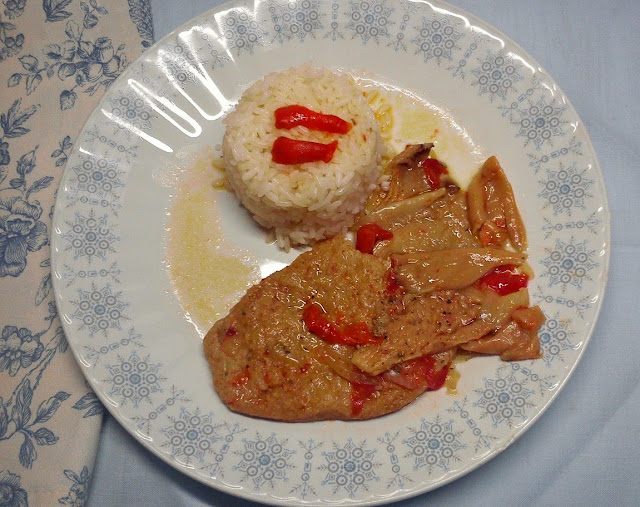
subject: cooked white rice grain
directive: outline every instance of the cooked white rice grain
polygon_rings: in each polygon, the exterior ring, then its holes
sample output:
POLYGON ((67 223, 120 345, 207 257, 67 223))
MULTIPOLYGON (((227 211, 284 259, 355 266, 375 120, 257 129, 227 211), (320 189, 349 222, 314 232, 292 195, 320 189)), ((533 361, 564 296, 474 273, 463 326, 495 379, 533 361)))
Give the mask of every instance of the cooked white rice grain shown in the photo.
POLYGON ((226 130, 222 144, 223 160, 229 182, 242 203, 253 215, 256 221, 266 228, 274 229, 278 245, 286 249, 293 245, 309 244, 347 231, 362 208, 366 199, 382 182, 380 163, 384 147, 375 116, 366 99, 349 75, 339 75, 324 69, 304 66, 270 74, 252 85, 242 96, 235 109, 225 118, 226 130), (344 135, 313 131, 301 126, 288 130, 275 129, 274 110, 287 105, 301 105, 325 114, 333 114, 353 124, 352 129, 344 135), (317 162, 294 165, 275 164, 271 159, 272 144, 279 136, 325 143, 338 139, 338 147, 330 163, 317 162))

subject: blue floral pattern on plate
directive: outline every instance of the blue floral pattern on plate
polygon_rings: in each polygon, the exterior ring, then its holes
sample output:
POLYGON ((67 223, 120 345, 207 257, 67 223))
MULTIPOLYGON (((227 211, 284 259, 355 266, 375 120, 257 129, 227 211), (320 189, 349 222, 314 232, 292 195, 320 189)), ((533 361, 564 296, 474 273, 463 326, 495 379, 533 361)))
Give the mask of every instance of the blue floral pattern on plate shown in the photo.
MULTIPOLYGON (((55 289, 70 341, 92 386, 123 425, 153 452, 189 476, 233 494, 267 502, 364 503, 401 498, 432 489, 493 456, 525 431, 552 401, 584 351, 598 312, 607 275, 609 220, 603 182, 589 138, 575 112, 550 77, 509 40, 489 36, 491 27, 446 5, 382 0, 340 2, 316 0, 236 1, 196 18, 188 29, 172 34, 127 69, 112 87, 72 148, 62 142, 58 155, 70 158, 55 210, 54 259, 55 289), (290 425, 247 418, 228 411, 213 391, 198 337, 175 302, 163 267, 164 221, 171 190, 162 184, 162 168, 175 165, 184 153, 215 145, 223 133, 220 119, 248 84, 267 72, 310 61, 380 76, 383 81, 389 71, 404 86, 425 93, 432 102, 452 108, 457 119, 504 161, 528 223, 531 263, 537 275, 530 287, 533 303, 541 304, 549 319, 541 331, 544 361, 505 364, 494 358, 479 358, 462 365, 458 396, 432 392, 404 410, 375 421, 348 424, 339 422, 290 425), (483 136, 487 117, 503 140, 498 144, 483 136), (459 96, 474 104, 473 111, 455 109, 459 96), (425 88, 424 75, 429 75, 433 87, 425 88)), ((230 207, 221 216, 231 230, 242 236, 242 217, 230 207)), ((28 237, 38 220, 32 212, 24 229, 28 237)), ((259 252, 274 253, 265 246, 244 237, 259 252)), ((80 488, 82 475, 69 473, 70 480, 80 488)), ((37 350, 31 345, 25 349, 25 362, 37 350)), ((79 404, 90 408, 91 399, 79 404)))

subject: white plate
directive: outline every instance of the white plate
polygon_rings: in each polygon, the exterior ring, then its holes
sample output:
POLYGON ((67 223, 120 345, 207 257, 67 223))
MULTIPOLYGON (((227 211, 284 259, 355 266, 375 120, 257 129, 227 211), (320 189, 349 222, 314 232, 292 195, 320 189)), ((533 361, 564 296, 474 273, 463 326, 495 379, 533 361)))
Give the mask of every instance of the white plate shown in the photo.
MULTIPOLYGON (((55 294, 67 337, 88 380, 113 415, 143 445, 183 473, 228 493, 263 502, 380 503, 428 491, 463 475, 496 455, 530 427, 555 397, 579 361, 592 332, 603 297, 609 258, 609 215, 601 171, 583 123, 552 79, 516 44, 475 18, 440 2, 385 1, 349 2, 272 0, 229 4, 201 15, 155 44, 111 86, 79 137, 64 174, 55 209, 52 244, 55 294), (163 170, 184 167, 192 155, 220 142, 224 130, 220 120, 248 84, 266 73, 306 62, 367 74, 414 93, 447 111, 481 147, 483 155, 497 154, 513 185, 529 232, 530 260, 537 276, 530 285, 533 302, 541 305, 548 319, 541 332, 544 360, 507 363, 489 357, 462 363, 457 397, 438 392, 426 395, 400 412, 372 421, 287 424, 247 418, 227 411, 212 389, 209 371, 201 351, 201 338, 173 295, 165 264, 166 226, 173 190, 162 183, 163 170)), ((256 228, 231 199, 222 199, 219 210, 227 240, 249 250, 262 264, 292 260, 255 234, 256 228)))

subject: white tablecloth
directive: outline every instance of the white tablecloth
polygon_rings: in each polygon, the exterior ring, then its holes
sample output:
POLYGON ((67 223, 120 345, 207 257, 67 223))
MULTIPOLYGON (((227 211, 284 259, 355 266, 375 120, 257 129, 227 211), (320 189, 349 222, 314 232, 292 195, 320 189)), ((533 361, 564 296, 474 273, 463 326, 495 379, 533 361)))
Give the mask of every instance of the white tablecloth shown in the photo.
MULTIPOLYGON (((640 32, 636 23, 640 20, 640 2, 636 0, 533 0, 458 0, 453 3, 500 29, 524 48, 549 71, 575 106, 593 140, 604 174, 612 216, 611 270, 606 295, 594 336, 571 380, 552 406, 526 434, 496 458, 458 481, 399 505, 604 505, 640 505, 640 367, 640 280, 638 262, 640 255, 640 166, 640 32)), ((88 505, 156 506, 247 505, 249 503, 215 491, 179 473, 143 448, 108 415, 103 427, 88 505)), ((156 39, 196 15, 222 2, 199 0, 152 0, 156 39)))

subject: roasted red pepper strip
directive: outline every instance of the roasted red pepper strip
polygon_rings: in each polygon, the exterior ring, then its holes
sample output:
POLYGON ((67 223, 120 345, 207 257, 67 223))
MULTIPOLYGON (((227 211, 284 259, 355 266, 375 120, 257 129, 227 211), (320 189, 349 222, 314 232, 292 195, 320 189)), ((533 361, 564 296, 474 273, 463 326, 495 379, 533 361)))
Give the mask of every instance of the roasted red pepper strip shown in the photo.
POLYGON ((486 286, 501 296, 508 295, 528 286, 528 276, 525 274, 514 273, 515 266, 506 265, 497 267, 486 274, 479 280, 479 283, 486 286))
POLYGON ((275 126, 279 129, 291 129, 300 125, 312 130, 341 134, 345 134, 349 132, 352 127, 352 124, 335 115, 329 115, 317 112, 300 105, 291 105, 275 109, 275 126))
POLYGON ((363 409, 365 402, 375 394, 376 390, 376 386, 371 384, 351 383, 351 391, 352 413, 353 416, 359 416, 363 409))
POLYGON ((430 355, 426 355, 405 362, 395 366, 383 374, 383 378, 389 381, 408 389, 426 388, 428 390, 438 390, 444 385, 449 369, 449 364, 439 370, 435 369, 435 359, 430 355))
POLYGON ((381 339, 374 336, 370 333, 365 323, 358 323, 346 326, 344 329, 341 329, 327 318, 325 311, 318 303, 311 303, 306 306, 303 313, 303 319, 309 331, 329 343, 355 346, 379 342, 381 339))
POLYGON ((394 271, 390 268, 387 274, 386 285, 386 294, 389 296, 395 296, 402 295, 406 292, 404 288, 400 283, 397 278, 394 271))
POLYGON ((320 305, 315 303, 313 303, 306 306, 303 313, 303 319, 310 332, 318 336, 329 343, 341 343, 344 338, 340 329, 327 318, 324 311, 320 305))
POLYGON ((448 170, 446 168, 442 163, 435 159, 427 158, 418 164, 423 168, 425 175, 426 179, 431 189, 436 189, 440 187, 441 183, 441 176, 444 174, 448 174, 448 170))
POLYGON ((348 325, 343 328, 343 333, 346 339, 351 342, 358 344, 374 343, 381 340, 371 334, 369 330, 367 325, 363 322, 359 322, 359 323, 348 325))
POLYGON ((363 253, 371 254, 377 242, 382 240, 393 239, 393 232, 386 230, 374 223, 370 223, 362 226, 357 230, 356 245, 356 249, 363 253))
POLYGON ((425 377, 427 384, 427 390, 437 390, 441 388, 445 384, 448 373, 450 367, 451 366, 447 365, 440 369, 441 370, 436 370, 433 366, 429 369, 425 377))
POLYGON ((301 140, 295 140, 281 136, 274 141, 272 148, 272 161, 280 164, 291 165, 321 161, 327 163, 331 161, 338 144, 338 140, 327 144, 301 140))

